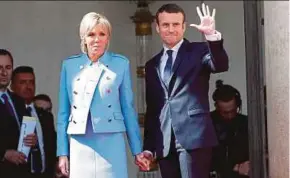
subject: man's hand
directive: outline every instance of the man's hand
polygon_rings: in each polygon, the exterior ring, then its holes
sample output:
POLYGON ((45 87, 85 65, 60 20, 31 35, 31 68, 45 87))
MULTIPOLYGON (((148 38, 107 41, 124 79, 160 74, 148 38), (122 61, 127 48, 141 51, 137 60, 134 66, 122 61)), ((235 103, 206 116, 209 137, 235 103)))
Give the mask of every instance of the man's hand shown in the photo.
POLYGON ((240 164, 237 164, 235 165, 233 170, 239 173, 239 174, 249 176, 250 164, 250 162, 248 161, 246 161, 240 164))
POLYGON ((69 164, 68 157, 66 156, 60 156, 58 162, 58 168, 63 176, 68 177, 69 175, 69 164))
POLYGON ((150 164, 152 163, 153 159, 153 158, 152 154, 149 153, 145 151, 135 156, 135 164, 139 167, 141 171, 149 171, 150 169, 150 164))
POLYGON ((239 171, 238 169, 239 174, 244 175, 245 175, 249 176, 250 164, 250 162, 248 161, 244 161, 246 162, 241 163, 239 167, 239 171))
POLYGON ((24 141, 25 146, 32 147, 36 145, 37 141, 37 137, 35 133, 31 133, 33 134, 29 134, 24 138, 23 142, 24 141))
POLYGON ((197 12, 200 18, 200 23, 199 25, 195 24, 191 24, 189 25, 198 29, 198 30, 206 35, 210 35, 215 34, 215 15, 216 11, 214 8, 211 16, 210 14, 210 11, 208 5, 205 5, 203 2, 202 5, 202 14, 198 5, 197 8, 197 12))
POLYGON ((4 155, 4 158, 8 161, 17 165, 26 163, 26 155, 21 152, 19 152, 15 150, 7 150, 4 155))

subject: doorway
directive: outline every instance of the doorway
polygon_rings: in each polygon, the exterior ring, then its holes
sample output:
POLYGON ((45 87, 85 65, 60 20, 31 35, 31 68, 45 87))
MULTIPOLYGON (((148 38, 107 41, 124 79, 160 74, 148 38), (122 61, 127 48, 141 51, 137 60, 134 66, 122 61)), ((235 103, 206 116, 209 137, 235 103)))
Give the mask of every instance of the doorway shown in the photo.
POLYGON ((266 107, 266 98, 265 100, 266 93, 265 70, 264 43, 264 38, 263 40, 264 32, 263 5, 263 1, 244 1, 245 44, 246 60, 247 97, 248 115, 249 143, 251 169, 250 177, 257 178, 268 178, 268 161, 267 157, 268 153, 267 144, 267 132, 266 107))

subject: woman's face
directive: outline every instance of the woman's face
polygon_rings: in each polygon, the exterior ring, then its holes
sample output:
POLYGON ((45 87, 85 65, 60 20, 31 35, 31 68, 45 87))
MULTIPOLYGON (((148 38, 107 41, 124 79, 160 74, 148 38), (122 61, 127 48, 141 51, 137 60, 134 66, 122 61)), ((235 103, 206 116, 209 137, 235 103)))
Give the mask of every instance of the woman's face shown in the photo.
POLYGON ((102 56, 106 49, 109 41, 109 34, 107 29, 104 25, 100 24, 97 24, 87 35, 85 38, 85 43, 87 47, 88 52, 88 56, 93 59, 97 59, 101 56, 102 56))

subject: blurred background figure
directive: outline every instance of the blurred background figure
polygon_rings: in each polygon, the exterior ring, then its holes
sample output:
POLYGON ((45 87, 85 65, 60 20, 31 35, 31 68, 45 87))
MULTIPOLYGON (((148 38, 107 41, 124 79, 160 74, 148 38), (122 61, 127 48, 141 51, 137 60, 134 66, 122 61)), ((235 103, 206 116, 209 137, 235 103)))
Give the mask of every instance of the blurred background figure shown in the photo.
POLYGON ((218 80, 216 83, 216 89, 214 92, 212 97, 215 103, 215 110, 211 112, 211 116, 215 129, 219 144, 213 149, 212 166, 212 171, 211 175, 214 177, 223 178, 239 178, 248 177, 250 164, 249 161, 248 134, 248 120, 247 116, 240 113, 241 112, 242 102, 241 98, 240 93, 237 89, 230 85, 224 85, 222 80, 218 80))
POLYGON ((13 70, 12 75, 11 84, 11 88, 15 94, 25 100, 25 104, 28 115, 33 117, 37 119, 36 129, 35 134, 36 132, 38 142, 36 146, 32 148, 31 165, 31 176, 37 178, 50 178, 54 175, 56 162, 56 132, 55 132, 53 115, 51 113, 39 108, 35 107, 33 101, 35 93, 35 78, 34 69, 29 66, 19 66, 13 70))
POLYGON ((51 113, 52 111, 52 104, 51 100, 49 96, 45 94, 40 94, 36 95, 33 99, 33 100, 35 107, 40 108, 46 111, 51 113))

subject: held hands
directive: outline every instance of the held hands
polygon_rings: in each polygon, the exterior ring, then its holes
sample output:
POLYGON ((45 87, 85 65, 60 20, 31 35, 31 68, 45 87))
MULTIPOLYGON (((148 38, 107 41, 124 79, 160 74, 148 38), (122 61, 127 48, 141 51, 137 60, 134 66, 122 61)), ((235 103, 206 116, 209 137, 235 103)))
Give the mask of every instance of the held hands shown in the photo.
POLYGON ((202 4, 202 13, 199 7, 198 5, 197 8, 197 12, 200 18, 200 23, 199 25, 195 24, 190 24, 190 26, 194 27, 206 35, 211 35, 215 33, 215 19, 216 10, 214 9, 213 8, 212 15, 210 13, 209 7, 203 3, 202 4))
POLYGON ((145 151, 141 153, 139 153, 139 154, 135 156, 135 163, 139 168, 142 171, 148 171, 150 170, 150 166, 152 163, 154 159, 152 155, 152 154, 149 153, 145 151))
POLYGON ((250 166, 250 162, 248 161, 246 161, 240 164, 236 164, 233 170, 237 172, 241 175, 244 175, 249 176, 250 166))

